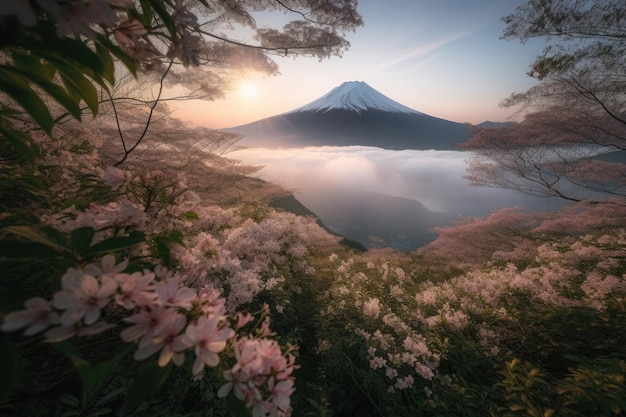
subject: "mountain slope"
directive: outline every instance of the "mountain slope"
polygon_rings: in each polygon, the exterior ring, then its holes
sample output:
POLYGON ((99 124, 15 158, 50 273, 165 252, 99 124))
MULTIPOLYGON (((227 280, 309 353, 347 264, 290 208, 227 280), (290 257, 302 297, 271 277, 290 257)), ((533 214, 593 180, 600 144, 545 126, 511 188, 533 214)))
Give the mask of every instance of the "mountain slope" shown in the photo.
POLYGON ((390 99, 363 82, 348 82, 342 84, 318 99, 292 111, 229 129, 245 136, 240 143, 245 146, 272 147, 335 146, 363 145, 395 150, 412 149, 455 149, 457 144, 469 139, 469 129, 467 125, 430 116, 411 109, 390 99))

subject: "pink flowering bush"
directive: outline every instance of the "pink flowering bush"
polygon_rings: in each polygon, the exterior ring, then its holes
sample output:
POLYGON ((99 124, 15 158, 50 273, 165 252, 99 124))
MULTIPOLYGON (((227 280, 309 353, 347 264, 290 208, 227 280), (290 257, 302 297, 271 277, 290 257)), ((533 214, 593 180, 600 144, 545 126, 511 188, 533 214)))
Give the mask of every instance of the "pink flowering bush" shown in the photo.
MULTIPOLYGON (((232 397, 255 415, 290 415, 297 347, 275 340, 276 334, 270 327, 270 314, 280 314, 300 290, 293 280, 294 273, 308 274, 312 270, 306 257, 310 247, 336 245, 337 238, 325 232, 312 220, 265 208, 261 217, 251 220, 245 207, 240 210, 198 205, 201 199, 188 188, 183 174, 174 178, 162 172, 103 168, 96 150, 82 143, 82 151, 67 152, 63 147, 48 146, 48 156, 37 168, 39 178, 56 186, 60 177, 75 190, 50 187, 45 206, 34 199, 20 203, 36 216, 12 224, 15 215, 2 218, 2 290, 13 294, 10 304, 3 307, 2 333, 15 335, 3 342, 11 354, 4 357, 4 365, 23 355, 38 358, 41 351, 60 352, 74 363, 83 386, 79 409, 91 408, 102 390, 111 394, 110 401, 128 411, 151 410, 143 404, 164 385, 168 375, 178 375, 174 368, 187 369, 186 379, 209 379, 214 398, 232 397), (129 390, 108 391, 107 385, 116 380, 129 390), (136 392, 150 375, 147 392, 136 392), (17 345, 29 346, 18 354, 17 345), (103 351, 92 346, 107 347, 103 351)), ((35 377, 36 368, 25 365, 14 385, 35 377)), ((10 397, 9 409, 20 406, 18 397, 10 397)), ((46 366, 64 368, 61 357, 46 366)), ((51 381, 54 393, 63 388, 51 381)), ((20 213, 19 205, 12 213, 20 213)))

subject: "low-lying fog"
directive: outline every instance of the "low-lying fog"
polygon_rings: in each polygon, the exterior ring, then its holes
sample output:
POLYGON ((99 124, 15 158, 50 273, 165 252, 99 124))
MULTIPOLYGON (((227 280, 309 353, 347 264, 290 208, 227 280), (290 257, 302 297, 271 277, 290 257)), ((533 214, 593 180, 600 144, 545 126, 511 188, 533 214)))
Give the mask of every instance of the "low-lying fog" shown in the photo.
POLYGON ((433 239, 434 235, 425 238, 425 230, 435 225, 444 225, 457 216, 483 216, 498 208, 522 205, 525 210, 555 209, 562 205, 561 201, 528 196, 518 191, 471 186, 465 178, 468 159, 472 157, 471 153, 458 151, 410 150, 396 151, 364 146, 343 147, 310 147, 298 149, 278 149, 250 148, 230 153, 229 157, 264 167, 259 174, 262 179, 278 183, 293 191, 298 199, 321 218, 324 223, 332 229, 368 245, 368 236, 376 235, 389 245, 399 249, 412 250, 433 239), (417 230, 409 230, 412 223, 419 223, 421 218, 423 224, 416 226, 417 230), (389 219, 390 216, 406 216, 402 219, 389 219), (436 211, 436 216, 425 219, 430 213, 436 211), (421 236, 407 236, 416 233, 421 236))

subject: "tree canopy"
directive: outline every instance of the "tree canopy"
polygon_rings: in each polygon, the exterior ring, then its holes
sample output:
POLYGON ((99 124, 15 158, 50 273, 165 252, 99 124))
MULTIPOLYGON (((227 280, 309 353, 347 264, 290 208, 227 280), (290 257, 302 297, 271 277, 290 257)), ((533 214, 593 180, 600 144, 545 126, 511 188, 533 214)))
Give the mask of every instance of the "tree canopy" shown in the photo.
POLYGON ((611 195, 624 195, 623 167, 587 159, 595 154, 626 149, 626 9, 622 1, 554 0, 531 0, 516 9, 514 13, 502 19, 507 25, 502 38, 524 41, 534 38, 544 38, 548 45, 531 66, 528 74, 541 82, 525 92, 513 94, 501 103, 506 107, 517 108, 525 117, 521 123, 494 128, 478 129, 466 146, 489 158, 488 162, 475 162, 470 170, 470 178, 478 183, 516 188, 538 195, 556 196, 577 200, 589 197, 582 190, 586 189, 607 192, 611 195), (522 178, 522 182, 503 182, 490 176, 496 171, 522 178), (519 150, 533 146, 534 151, 519 150))
POLYGON ((19 106, 46 132, 50 133, 60 115, 51 113, 46 97, 52 98, 71 116, 79 120, 85 108, 96 114, 101 102, 100 88, 107 93, 114 86, 121 67, 135 75, 142 72, 156 74, 157 79, 152 82, 162 86, 165 79, 170 87, 181 84, 192 90, 194 98, 213 99, 221 96, 228 85, 228 77, 242 70, 255 70, 270 74, 278 73, 278 68, 271 55, 298 55, 325 58, 343 53, 350 45, 343 35, 363 24, 354 0, 329 1, 269 0, 245 1, 221 0, 110 0, 72 1, 40 0, 29 2, 18 0, 6 0, 0 10, 0 90, 17 104, 18 108, 3 103, 0 113, 3 148, 13 149, 20 157, 32 160, 37 147, 13 125, 24 120, 19 114, 19 106), (284 13, 286 18, 273 20, 277 27, 257 26, 255 16, 264 12, 284 13), (194 68, 193 72, 180 70, 194 68))

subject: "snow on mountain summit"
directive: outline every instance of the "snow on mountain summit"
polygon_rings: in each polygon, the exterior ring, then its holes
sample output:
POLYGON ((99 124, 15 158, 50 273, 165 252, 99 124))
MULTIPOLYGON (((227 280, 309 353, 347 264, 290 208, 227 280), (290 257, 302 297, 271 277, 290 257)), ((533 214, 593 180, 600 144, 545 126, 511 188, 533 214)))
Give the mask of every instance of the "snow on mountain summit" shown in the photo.
POLYGON ((323 96, 309 103, 290 112, 294 113, 307 111, 320 112, 325 112, 338 109, 353 111, 360 113, 367 110, 378 110, 388 112, 392 112, 422 114, 389 98, 368 85, 367 83, 360 81, 351 81, 342 83, 323 96))

